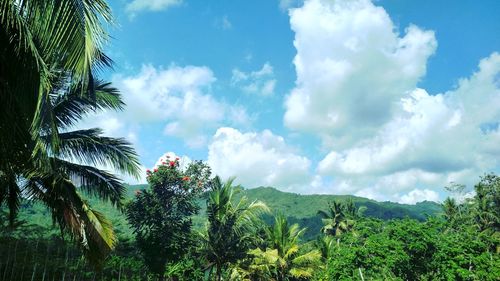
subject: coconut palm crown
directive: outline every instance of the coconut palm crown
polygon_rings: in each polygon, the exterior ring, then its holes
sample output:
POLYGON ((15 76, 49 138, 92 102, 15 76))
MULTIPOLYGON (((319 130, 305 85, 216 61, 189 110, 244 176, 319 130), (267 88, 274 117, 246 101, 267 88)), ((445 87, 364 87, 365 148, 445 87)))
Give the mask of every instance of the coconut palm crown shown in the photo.
POLYGON ((39 141, 30 137, 30 122, 17 122, 22 125, 24 137, 10 144, 16 151, 3 161, 0 167, 0 206, 4 203, 8 206, 10 224, 14 223, 22 198, 42 203, 51 210, 53 220, 60 226, 62 232, 70 234, 78 243, 91 261, 99 261, 114 247, 115 238, 111 224, 104 215, 91 207, 84 195, 92 196, 108 201, 116 207, 121 208, 125 187, 123 183, 116 175, 98 167, 112 168, 120 173, 138 177, 139 165, 137 154, 125 139, 102 136, 102 130, 96 128, 80 130, 70 130, 87 114, 103 110, 121 110, 124 105, 117 90, 107 83, 97 80, 93 82, 94 98, 82 94, 80 86, 70 83, 62 76, 57 88, 50 95, 50 106, 55 117, 54 122, 57 127, 57 136, 59 140, 59 148, 55 151, 51 145, 53 131, 51 125, 40 127, 39 141), (40 146, 36 153, 32 153, 36 146, 40 146))

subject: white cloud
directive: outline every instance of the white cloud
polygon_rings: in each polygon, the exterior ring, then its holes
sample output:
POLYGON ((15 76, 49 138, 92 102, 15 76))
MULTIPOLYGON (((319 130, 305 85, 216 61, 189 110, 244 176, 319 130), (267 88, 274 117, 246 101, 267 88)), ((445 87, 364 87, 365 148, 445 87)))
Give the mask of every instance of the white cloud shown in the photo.
MULTIPOLYGON (((478 179, 478 174, 497 169, 500 149, 493 144, 498 142, 500 134, 497 126, 487 131, 482 130, 483 124, 497 124, 500 120, 500 91, 498 83, 500 68, 500 56, 496 53, 481 61, 479 70, 470 78, 461 80, 457 89, 444 94, 430 95, 424 90, 418 88, 399 101, 400 111, 394 114, 391 120, 379 128, 377 133, 344 150, 333 150, 319 163, 318 168, 321 173, 342 176, 384 176, 411 169, 418 169, 425 172, 438 174, 438 178, 447 178, 451 175, 472 169, 476 174, 468 179, 461 178, 459 182, 470 184, 478 179)), ((443 185, 435 187, 442 189, 443 185)))
POLYGON ((147 11, 153 11, 155 12, 165 10, 171 7, 176 6, 182 4, 183 0, 133 0, 126 5, 125 9, 127 13, 128 13, 130 17, 134 17, 138 12, 147 11))
POLYGON ((394 105, 406 92, 413 90, 416 84, 425 73, 427 60, 434 52, 437 45, 433 31, 424 31, 415 26, 408 27, 401 38, 395 31, 395 27, 383 8, 375 6, 368 0, 346 1, 328 1, 312 0, 305 2, 304 6, 290 11, 291 28, 295 33, 294 45, 298 51, 294 59, 297 75, 296 86, 286 100, 285 124, 290 128, 320 134, 337 144, 350 143, 371 134, 381 125, 390 120, 394 105))
POLYGON ((273 96, 276 84, 276 80, 274 76, 274 71, 272 66, 270 63, 266 62, 260 70, 249 72, 244 72, 236 68, 232 72, 232 77, 231 82, 233 86, 240 87, 244 92, 252 94, 256 94, 262 96, 273 96))
POLYGON ((248 188, 252 188, 260 186, 272 186, 284 190, 307 193, 315 192, 309 188, 320 185, 320 177, 314 177, 310 174, 311 162, 307 157, 301 156, 294 151, 291 147, 287 145, 281 136, 274 135, 271 131, 267 130, 260 132, 253 132, 243 133, 233 128, 225 127, 217 130, 209 146, 208 159, 208 163, 212 168, 215 173, 225 179, 236 175, 236 182, 248 188))
POLYGON ((233 106, 217 100, 210 94, 212 85, 216 80, 213 73, 208 67, 192 66, 181 67, 173 65, 166 69, 153 67, 145 64, 137 75, 129 76, 117 75, 113 80, 116 86, 120 89, 127 107, 122 117, 122 121, 134 123, 165 123, 164 131, 166 135, 182 138, 192 147, 201 147, 205 145, 207 140, 207 134, 212 134, 215 129, 222 124, 248 125, 251 121, 244 108, 240 106, 233 106))
POLYGON ((421 201, 439 201, 439 194, 434 191, 428 189, 418 190, 420 189, 415 189, 409 192, 409 193, 402 196, 400 202, 406 204, 414 204, 421 201))
POLYGON ((297 52, 294 62, 297 74, 296 86, 286 100, 285 126, 301 132, 309 132, 322 138, 327 155, 319 163, 317 169, 320 175, 332 177, 333 181, 328 188, 331 193, 354 194, 380 200, 389 200, 410 203, 425 200, 439 200, 444 186, 453 181, 472 186, 484 172, 498 171, 500 131, 500 55, 495 53, 479 62, 479 70, 467 79, 461 79, 455 89, 439 94, 430 94, 424 89, 417 88, 417 83, 425 75, 427 59, 434 53, 437 44, 432 31, 424 31, 415 26, 408 27, 402 37, 395 32, 396 28, 383 8, 377 7, 369 0, 345 1, 332 1, 310 0, 301 8, 290 10, 292 28, 295 32, 295 45, 297 52))

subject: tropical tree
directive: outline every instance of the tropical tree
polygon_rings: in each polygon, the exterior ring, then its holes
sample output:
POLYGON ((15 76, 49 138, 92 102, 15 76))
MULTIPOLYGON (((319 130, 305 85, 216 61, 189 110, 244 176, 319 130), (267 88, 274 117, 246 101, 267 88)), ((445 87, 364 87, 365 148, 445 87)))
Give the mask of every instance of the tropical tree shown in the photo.
POLYGON ((459 206, 454 198, 450 197, 446 198, 442 205, 443 210, 445 219, 450 223, 452 223, 456 220, 458 215, 459 215, 459 206))
POLYGON ((354 204, 349 204, 345 205, 340 202, 334 201, 329 205, 329 209, 326 211, 321 210, 317 212, 322 218, 324 224, 322 231, 324 234, 339 237, 344 233, 352 230, 357 214, 355 210, 354 204))
POLYGON ((473 200, 472 213, 474 224, 478 227, 480 231, 491 230, 498 232, 500 231, 500 177, 494 174, 487 174, 480 178, 482 179, 474 187, 476 195, 473 200))
POLYGON ((253 260, 249 267, 250 272, 254 272, 261 276, 268 276, 274 280, 281 281, 288 280, 292 280, 312 277, 315 269, 319 267, 321 260, 321 253, 317 250, 301 253, 299 242, 300 238, 306 229, 304 228, 300 229, 298 224, 289 225, 288 221, 282 214, 278 214, 275 218, 274 224, 266 228, 267 240, 267 247, 263 250, 259 248, 254 249, 249 252, 253 260))
MULTIPOLYGON (((49 105, 54 116, 55 132, 49 124, 40 128, 38 140, 33 139, 30 130, 30 119, 21 118, 18 124, 24 137, 5 145, 15 150, 7 155, 0 165, 0 205, 6 203, 9 210, 9 222, 13 225, 22 198, 38 201, 47 206, 51 211, 54 222, 58 223, 62 231, 71 234, 92 261, 100 261, 113 247, 115 239, 111 224, 103 214, 92 208, 83 195, 87 194, 110 202, 117 207, 121 207, 125 188, 122 182, 113 174, 97 166, 112 168, 121 173, 138 176, 139 166, 138 158, 134 150, 125 139, 104 137, 101 130, 97 128, 71 131, 72 127, 88 114, 103 110, 118 110, 123 108, 123 103, 117 90, 109 84, 95 79, 92 84, 93 97, 81 94, 81 86, 61 77, 56 86, 50 94, 49 105), (54 149, 51 143, 53 134, 57 134, 58 149, 54 149), (32 153, 38 145, 37 153, 32 153)), ((20 116, 25 117, 24 113, 21 107, 20 116)))
POLYGON ((336 245, 335 243, 335 239, 331 236, 320 236, 322 237, 318 237, 315 243, 317 248, 321 254, 323 261, 327 261, 332 255, 332 253, 336 245))
POLYGON ((136 154, 125 140, 103 137, 99 128, 69 132, 70 127, 89 112, 104 109, 121 109, 123 105, 115 89, 97 79, 94 74, 102 68, 111 66, 111 61, 102 51, 109 37, 105 26, 113 21, 110 9, 104 0, 0 0, 0 159, 0 205, 6 203, 10 211, 10 225, 14 223, 21 196, 40 200, 52 210, 53 218, 63 230, 68 230, 80 243, 88 254, 93 253, 105 254, 112 246, 114 237, 109 223, 102 214, 93 209, 81 196, 77 189, 86 191, 119 206, 124 186, 115 175, 95 167, 107 163, 121 172, 137 175, 138 165, 136 154))
POLYGON ((127 217, 135 233, 137 244, 149 269, 162 279, 168 262, 174 264, 182 260, 189 251, 193 243, 191 230, 192 226, 192 216, 197 213, 199 209, 196 200, 201 193, 205 191, 211 174, 209 167, 200 161, 196 161, 189 164, 183 170, 180 166, 179 158, 164 160, 161 165, 152 171, 148 170, 147 178, 150 185, 148 189, 137 192, 135 198, 127 207, 127 217))
POLYGON ((9 149, 11 144, 25 137, 24 122, 30 123, 32 137, 36 139, 43 125, 51 127, 53 141, 50 143, 54 149, 58 148, 56 117, 52 110, 51 95, 59 82, 62 75, 69 81, 79 86, 81 95, 95 96, 94 83, 96 79, 94 73, 100 69, 111 65, 111 61, 102 51, 109 38, 105 25, 112 23, 111 10, 104 0, 0 0, 0 125, 0 141, 3 147, 0 156, 3 160, 6 154, 16 153, 9 149))
POLYGON ((206 259, 209 263, 207 268, 210 273, 215 269, 215 276, 217 280, 221 280, 222 273, 229 263, 233 263, 245 257, 248 250, 255 237, 257 226, 260 223, 259 216, 269 210, 265 204, 259 201, 255 201, 248 204, 248 200, 244 196, 237 201, 235 197, 237 187, 233 186, 234 177, 223 183, 217 175, 213 180, 212 185, 212 190, 208 193, 207 210, 208 223, 206 231, 202 236, 204 241, 203 252, 206 259))

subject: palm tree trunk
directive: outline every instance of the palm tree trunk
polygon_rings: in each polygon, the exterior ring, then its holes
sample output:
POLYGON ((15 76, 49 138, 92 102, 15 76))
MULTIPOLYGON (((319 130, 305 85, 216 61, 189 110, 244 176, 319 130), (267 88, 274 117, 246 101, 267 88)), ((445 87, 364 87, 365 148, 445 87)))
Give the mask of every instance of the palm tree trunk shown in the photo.
POLYGON ((45 276, 47 272, 47 265, 49 257, 50 245, 51 244, 47 243, 47 252, 45 262, 44 269, 43 273, 42 280, 43 281, 45 280, 45 276))
POLYGON ((3 275, 2 280, 6 280, 6 274, 8 270, 8 266, 10 261, 10 250, 11 242, 9 238, 8 240, 8 248, 7 252, 8 254, 3 275))
POLYGON ((34 281, 34 278, 36 273, 37 263, 35 263, 32 275, 31 281, 34 281))
POLYGON ((16 241, 14 251, 14 255, 13 259, 12 268, 10 276, 10 280, 16 280, 13 277, 15 270, 15 266, 17 254, 17 249, 19 240, 17 238, 16 241))
POLYGON ((76 281, 76 278, 79 272, 80 259, 78 259, 75 271, 73 278, 73 281, 76 281))
POLYGON ((216 275, 217 281, 221 281, 221 272, 222 270, 221 265, 217 264, 216 265, 216 275))
POLYGON ((31 281, 33 281, 35 276, 37 265, 37 260, 35 255, 36 255, 38 247, 39 241, 38 239, 37 241, 34 252, 33 253, 33 261, 35 262, 32 275, 31 281))
POLYGON ((62 281, 65 281, 66 271, 67 266, 68 262, 68 252, 67 245, 65 245, 65 251, 66 253, 65 258, 65 262, 63 270, 62 281))
POLYGON ((23 261, 23 266, 22 268, 20 280, 23 280, 25 268, 27 263, 26 262, 28 254, 28 252, 29 242, 27 247, 25 244, 25 253, 23 261))

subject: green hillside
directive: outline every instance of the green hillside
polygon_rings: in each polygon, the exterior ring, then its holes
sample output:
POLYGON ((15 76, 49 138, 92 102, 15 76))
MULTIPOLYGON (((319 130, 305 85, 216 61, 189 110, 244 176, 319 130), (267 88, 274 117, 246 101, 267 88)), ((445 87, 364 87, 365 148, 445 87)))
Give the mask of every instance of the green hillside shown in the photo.
POLYGON ((441 206, 434 202, 423 202, 412 205, 401 204, 390 202, 379 202, 365 198, 348 195, 305 195, 283 192, 271 187, 259 187, 259 188, 243 190, 240 196, 245 196, 251 201, 256 200, 260 200, 264 202, 275 212, 281 212, 286 215, 289 221, 298 223, 303 227, 307 227, 308 229, 305 235, 305 239, 310 239, 319 233, 322 226, 321 218, 317 214, 318 210, 326 210, 330 202, 335 200, 342 201, 352 199, 357 207, 367 207, 363 215, 385 220, 408 217, 420 220, 424 220, 427 216, 438 215, 441 211, 441 206))
POLYGON ((425 219, 426 215, 435 215, 442 210, 440 205, 434 202, 423 202, 412 205, 401 204, 390 202, 379 202, 365 198, 348 195, 305 195, 283 192, 271 187, 261 187, 253 189, 243 190, 242 194, 246 196, 251 200, 260 200, 266 203, 271 209, 280 211, 292 217, 302 218, 315 216, 318 210, 328 208, 328 204, 334 200, 343 201, 350 199, 359 207, 363 206, 368 207, 364 213, 367 216, 388 219, 409 217, 421 220, 425 219))
MULTIPOLYGON (((347 195, 305 195, 283 192, 271 187, 259 187, 252 189, 243 189, 238 195, 236 199, 242 196, 246 196, 251 201, 260 200, 267 204, 274 213, 281 212, 293 223, 298 223, 303 227, 307 227, 307 231, 304 238, 308 240, 314 238, 320 231, 322 224, 320 217, 317 214, 318 210, 326 210, 329 203, 335 200, 344 201, 351 198, 357 207, 367 207, 363 215, 385 220, 408 217, 420 220, 424 220, 427 215, 437 215, 441 210, 441 206, 434 202, 422 202, 415 205, 408 205, 389 202, 379 202, 365 198, 347 195)), ((133 238, 133 234, 124 215, 122 213, 111 206, 91 198, 92 207, 106 214, 112 221, 119 236, 123 238, 133 238)), ((50 212, 41 205, 35 204, 24 203, 19 218, 28 224, 45 228, 50 228, 52 224, 50 217, 50 212)), ((193 220, 196 228, 200 228, 204 226, 205 220, 205 200, 200 197, 199 204, 202 210, 193 220)), ((127 199, 131 199, 136 191, 148 187, 145 185, 130 185, 127 191, 127 199)), ((52 231, 54 234, 59 231, 55 226, 52 231)), ((270 223, 271 216, 263 218, 270 223)))

